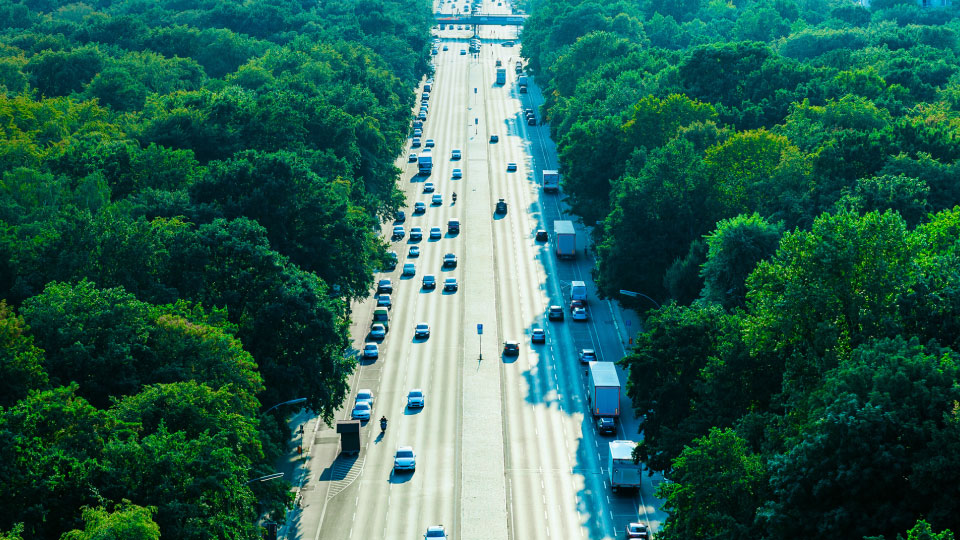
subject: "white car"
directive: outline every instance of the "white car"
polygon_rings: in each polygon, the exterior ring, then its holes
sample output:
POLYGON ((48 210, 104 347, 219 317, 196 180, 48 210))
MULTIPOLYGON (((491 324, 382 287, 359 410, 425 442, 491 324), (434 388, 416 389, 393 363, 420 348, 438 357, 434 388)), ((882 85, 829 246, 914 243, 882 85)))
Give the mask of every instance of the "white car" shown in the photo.
POLYGON ((416 388, 411 390, 408 394, 407 402, 407 406, 411 408, 423 408, 425 405, 425 395, 422 389, 416 388))
POLYGON ((359 402, 354 406, 352 413, 352 418, 362 420, 369 420, 371 415, 372 410, 372 406, 367 402, 359 402))
POLYGON ((412 276, 416 274, 415 264, 413 263, 405 263, 403 269, 403 275, 408 276, 412 276))
POLYGON ((418 323, 415 328, 415 338, 426 338, 430 336, 430 328, 429 324, 425 323, 418 323))
POLYGON ((409 239, 412 241, 418 241, 422 240, 422 229, 419 227, 413 227, 410 231, 410 235, 409 239))
POLYGON ((462 170, 459 168, 454 168, 452 174, 452 178, 457 179, 462 178, 462 170))
POLYGON ((376 307, 385 307, 389 308, 392 307, 392 302, 390 294, 382 294, 377 297, 376 307))
POLYGON ((378 323, 371 325, 370 337, 374 339, 384 339, 386 335, 386 329, 385 325, 378 323))
POLYGON ((374 401, 374 395, 371 389, 362 389, 357 392, 356 400, 355 403, 359 403, 363 401, 369 403, 372 408, 374 401))
POLYGON ((452 150, 452 159, 461 159, 461 150, 457 149, 453 149, 455 150, 452 150))
MULTIPOLYGON (((421 146, 421 141, 420 137, 413 137, 411 145, 413 148, 417 148, 421 146)), ((426 117, 426 113, 421 113, 421 115, 424 119, 426 117)))
POLYGON ((395 455, 394 471, 414 471, 416 467, 416 455, 412 446, 399 446, 395 455))
POLYGON ((586 309, 583 307, 575 307, 572 312, 572 319, 576 321, 576 320, 585 321, 589 318, 586 309))
MULTIPOLYGON (((434 147, 435 143, 433 139, 427 139, 425 143, 425 147, 430 148, 434 147)), ((421 109, 425 109, 427 107, 422 105, 421 109)))
POLYGON ((408 257, 419 257, 420 253, 420 248, 416 245, 411 245, 408 251, 408 257))
POLYGON ((440 228, 441 227, 431 227, 429 234, 429 238, 432 239, 438 239, 442 238, 442 232, 440 228))
MULTIPOLYGON (((417 154, 415 153, 410 153, 408 157, 408 161, 411 162, 416 162, 418 158, 417 154)), ((415 132, 416 134, 416 131, 420 131, 419 130, 415 130, 415 132)))
POLYGON ((439 193, 435 193, 432 197, 431 201, 433 205, 442 205, 443 201, 442 196, 443 195, 439 193))
POLYGON ((431 182, 426 182, 425 184, 424 182, 423 192, 426 193, 432 193, 434 190, 435 185, 431 182))
POLYGON ((442 265, 444 268, 453 267, 457 267, 457 258, 455 254, 451 253, 448 253, 443 256, 443 260, 442 265))
POLYGON ((379 351, 377 343, 367 343, 364 345, 363 356, 365 358, 369 358, 376 359, 379 355, 379 351))
POLYGON ((447 537, 443 525, 436 525, 432 526, 429 526, 424 536, 427 539, 438 539, 445 540, 447 537))

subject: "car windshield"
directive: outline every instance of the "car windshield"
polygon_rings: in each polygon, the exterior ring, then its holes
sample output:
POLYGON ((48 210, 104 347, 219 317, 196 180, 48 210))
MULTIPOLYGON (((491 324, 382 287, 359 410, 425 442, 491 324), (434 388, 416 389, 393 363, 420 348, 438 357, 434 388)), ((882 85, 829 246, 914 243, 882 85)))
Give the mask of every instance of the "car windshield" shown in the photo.
POLYGON ((362 402, 357 403, 355 408, 359 410, 366 410, 370 409, 370 407, 369 403, 365 401, 360 401, 362 402))
POLYGON ((413 452, 409 450, 401 450, 397 452, 397 457, 400 458, 408 458, 413 457, 413 452))
POLYGON ((422 391, 416 390, 414 390, 409 393, 410 397, 422 397, 422 391))

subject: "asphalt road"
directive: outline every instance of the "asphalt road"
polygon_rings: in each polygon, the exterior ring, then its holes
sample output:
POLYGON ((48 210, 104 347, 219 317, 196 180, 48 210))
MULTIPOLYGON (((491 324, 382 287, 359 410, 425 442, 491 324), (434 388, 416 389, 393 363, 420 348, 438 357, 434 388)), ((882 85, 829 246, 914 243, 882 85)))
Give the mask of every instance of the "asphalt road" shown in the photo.
MULTIPOLYGON (((368 388, 375 392, 373 419, 361 428, 362 450, 358 456, 337 456, 337 434, 327 426, 309 423, 298 483, 303 508, 292 513, 281 533, 287 538, 320 539, 421 538, 429 525, 443 524, 452 539, 620 538, 626 523, 640 519, 656 529, 663 517, 649 477, 639 493, 613 495, 606 478, 607 442, 615 438, 597 435, 585 401, 585 373, 576 355, 580 347, 595 348, 601 361, 616 361, 624 355, 625 319, 607 302, 598 300, 590 282, 585 236, 580 230, 578 260, 557 262, 549 244, 534 241, 536 229, 551 230, 564 209, 560 195, 542 194, 538 186, 541 170, 557 168, 556 154, 546 127, 527 126, 521 109, 542 104, 542 97, 532 80, 529 94, 518 93, 514 66, 521 49, 500 46, 495 40, 516 39, 513 27, 481 28, 484 43, 478 55, 459 53, 468 46, 472 31, 442 31, 434 81, 423 140, 434 139, 434 169, 430 177, 417 176, 417 166, 404 155, 398 160, 409 205, 405 227, 408 237, 392 244, 400 259, 396 270, 382 274, 395 282, 389 328, 377 360, 362 362, 352 381, 354 390, 368 388), (570 280, 585 280, 590 290, 590 321, 572 321, 568 311, 570 280), (418 455, 415 473, 393 473, 393 454, 400 445, 412 445, 418 455), (423 275, 432 273, 441 284, 446 277, 455 276, 461 285, 456 293, 421 289, 423 275), (414 387, 426 392, 426 406, 421 410, 406 409, 406 394, 414 387), (550 304, 564 305, 567 315, 565 322, 547 322, 546 311, 550 304), (519 356, 503 357, 502 344, 507 338, 521 342, 519 356), (415 339, 413 329, 420 321, 432 325, 429 339, 415 339), (546 329, 547 344, 531 345, 530 332, 537 327, 546 329), (496 59, 507 69, 507 85, 495 84, 496 59), (432 181, 444 202, 434 206, 424 183, 432 181), (442 269, 442 256, 448 252, 458 255, 457 268, 442 269), (446 223, 451 218, 461 219, 461 234, 447 235, 446 223), (409 241, 410 228, 422 227, 425 240, 409 241), (493 213, 497 198, 508 202, 505 216, 493 213), (434 226, 442 228, 443 238, 429 241, 427 233, 434 226), (377 419, 384 414, 390 419, 387 432, 381 435, 377 419), (415 276, 400 276, 404 263, 415 263, 415 276), (411 215, 414 202, 427 204, 424 215, 411 215), (407 255, 410 245, 421 248, 418 258, 407 255), (462 168, 463 178, 453 179, 453 168, 462 168), (450 158, 454 148, 463 152, 460 160, 450 158), (515 172, 506 171, 510 162, 518 164, 515 172)), ((353 334, 358 351, 366 341, 375 301, 355 305, 353 334)), ((617 439, 639 439, 627 398, 620 400, 624 416, 617 439)), ((486 12, 508 12, 509 7, 485 2, 486 12)), ((337 418, 350 419, 352 395, 337 418)))

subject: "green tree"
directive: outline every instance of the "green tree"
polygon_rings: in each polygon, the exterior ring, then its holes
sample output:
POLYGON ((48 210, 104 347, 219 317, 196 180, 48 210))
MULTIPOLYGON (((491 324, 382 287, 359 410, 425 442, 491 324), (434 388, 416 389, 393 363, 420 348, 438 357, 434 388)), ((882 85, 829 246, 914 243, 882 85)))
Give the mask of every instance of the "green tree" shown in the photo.
POLYGON ((83 530, 73 530, 62 535, 60 540, 158 540, 160 536, 160 529, 152 518, 157 509, 138 506, 126 501, 111 512, 101 507, 83 509, 83 518, 85 525, 83 530))
POLYGON ((9 407, 27 396, 30 391, 43 389, 47 386, 48 376, 43 367, 44 361, 44 352, 34 345, 33 337, 27 333, 23 318, 17 316, 5 301, 0 301, 0 407, 9 407))
POLYGON ((741 214, 733 218, 719 221, 716 230, 706 236, 708 251, 701 272, 704 282, 703 297, 712 302, 716 302, 728 309, 745 307, 747 290, 746 285, 747 278, 759 262, 768 258, 776 251, 783 232, 783 223, 771 223, 755 213, 749 216, 741 214))
POLYGON ((663 539, 722 538, 746 540, 762 536, 753 523, 758 508, 766 496, 767 473, 761 456, 754 453, 734 430, 711 428, 708 434, 695 440, 673 463, 671 482, 660 484, 657 495, 665 500, 664 507, 671 515, 658 537, 663 539))

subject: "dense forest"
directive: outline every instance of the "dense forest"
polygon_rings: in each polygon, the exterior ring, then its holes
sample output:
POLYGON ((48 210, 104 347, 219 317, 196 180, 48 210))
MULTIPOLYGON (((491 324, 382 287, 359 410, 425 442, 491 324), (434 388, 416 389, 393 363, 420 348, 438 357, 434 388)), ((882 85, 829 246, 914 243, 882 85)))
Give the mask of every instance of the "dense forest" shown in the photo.
POLYGON ((246 485, 247 480, 270 473, 288 435, 283 408, 264 415, 275 403, 301 397, 327 421, 343 399, 354 360, 347 357, 350 301, 366 296, 373 273, 386 256, 378 224, 404 201, 395 184, 416 84, 429 67, 430 6, 419 0, 258 1, 94 0, 0 0, 0 433, 0 537, 42 539, 128 538, 259 539, 258 517, 289 505, 288 485, 281 481, 246 485))
POLYGON ((960 526, 960 77, 957 11, 952 7, 924 8, 911 0, 874 0, 868 8, 847 0, 668 0, 614 1, 532 0, 522 48, 548 100, 544 108, 558 147, 566 199, 584 223, 596 224, 597 284, 608 297, 623 289, 644 293, 665 304, 658 309, 641 297, 632 305, 645 312, 644 330, 623 363, 631 370, 628 390, 643 425, 638 457, 670 480, 659 488, 669 514, 660 539, 922 538, 951 539, 960 526))

